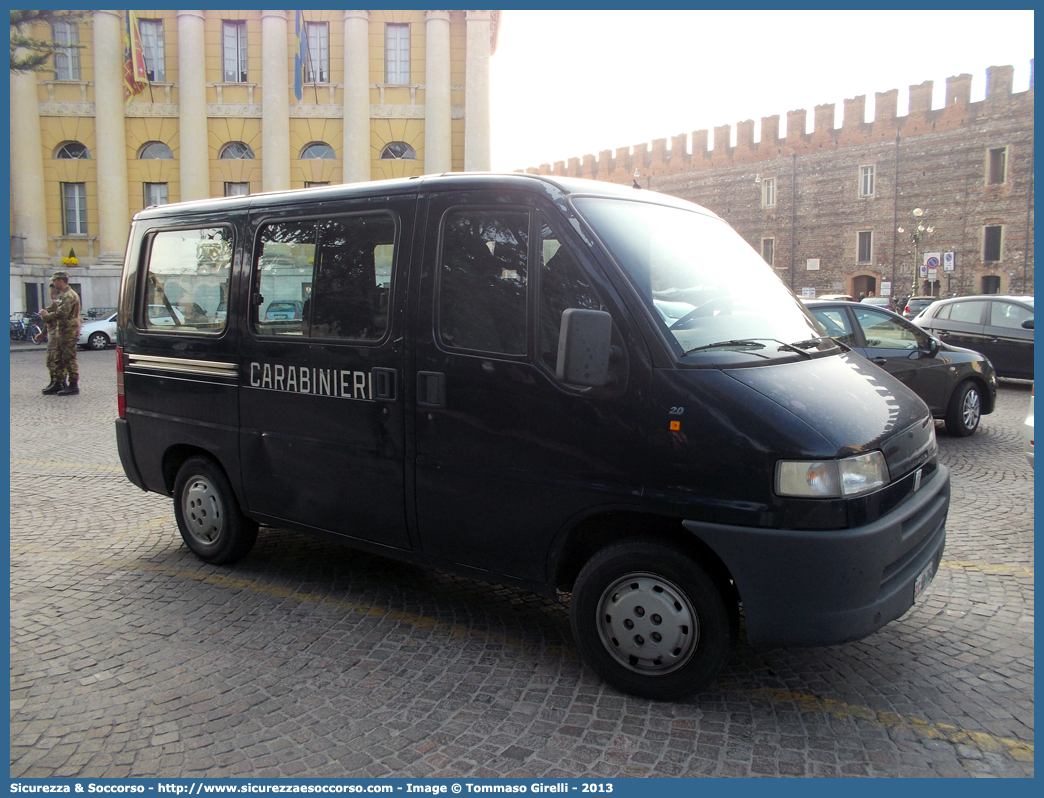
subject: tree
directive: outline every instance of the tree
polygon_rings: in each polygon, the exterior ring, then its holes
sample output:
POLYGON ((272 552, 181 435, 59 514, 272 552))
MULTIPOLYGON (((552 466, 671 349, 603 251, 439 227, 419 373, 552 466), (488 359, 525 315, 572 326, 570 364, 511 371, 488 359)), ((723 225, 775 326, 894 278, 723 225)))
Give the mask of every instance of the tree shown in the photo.
POLYGON ((18 73, 41 71, 45 69, 44 65, 57 47, 82 47, 82 45, 67 45, 49 40, 34 38, 27 34, 34 24, 45 24, 50 25, 56 22, 73 22, 84 18, 87 12, 82 10, 67 11, 45 10, 10 10, 10 71, 18 73))

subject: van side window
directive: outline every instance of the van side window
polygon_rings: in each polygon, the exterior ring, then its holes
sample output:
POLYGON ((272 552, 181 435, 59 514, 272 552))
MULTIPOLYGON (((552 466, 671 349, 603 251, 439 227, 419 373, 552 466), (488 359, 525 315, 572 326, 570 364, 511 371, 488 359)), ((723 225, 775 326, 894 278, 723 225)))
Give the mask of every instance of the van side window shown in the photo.
POLYGON ((300 336, 304 334, 305 304, 312 287, 316 229, 315 221, 291 221, 263 225, 259 238, 259 250, 255 280, 255 299, 251 306, 254 310, 253 322, 257 331, 264 335, 283 335, 300 336))
POLYGON ((439 265, 438 312, 438 331, 440 342, 449 347, 512 355, 527 355, 527 299, 529 243, 529 212, 524 210, 506 210, 468 209, 449 211, 443 219, 439 265))
POLYGON ((145 287, 145 312, 143 323, 145 329, 176 333, 221 332, 226 326, 226 313, 233 248, 233 233, 229 227, 161 231, 152 236, 145 287))
POLYGON ((395 223, 392 217, 382 214, 323 220, 318 225, 318 253, 310 311, 311 337, 318 337, 375 341, 383 338, 388 327, 389 304, 395 236, 395 223))
POLYGON ((290 336, 376 341, 382 339, 388 327, 389 304, 396 231, 395 219, 387 214, 368 214, 357 216, 273 223, 262 226, 259 238, 259 252, 255 279, 254 328, 261 335, 290 336))
POLYGON ((591 285, 575 255, 546 221, 541 223, 539 256, 540 260, 540 277, 538 323, 540 334, 539 341, 541 362, 554 373, 556 369, 561 318, 563 313, 568 308, 603 309, 602 303, 597 293, 591 285))

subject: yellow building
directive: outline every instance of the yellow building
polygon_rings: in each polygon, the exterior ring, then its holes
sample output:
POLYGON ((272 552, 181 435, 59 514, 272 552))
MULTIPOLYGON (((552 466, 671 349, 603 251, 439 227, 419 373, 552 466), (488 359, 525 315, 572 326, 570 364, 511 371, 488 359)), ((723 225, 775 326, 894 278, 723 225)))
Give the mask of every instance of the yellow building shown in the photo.
POLYGON ((11 76, 11 309, 37 309, 51 272, 74 249, 77 262, 69 280, 80 287, 84 307, 115 306, 123 251, 132 215, 148 205, 218 196, 455 171, 489 170, 489 59, 496 47, 498 11, 92 11, 80 22, 35 27, 31 35, 78 47, 59 48, 48 71, 11 76), (140 38, 138 80, 125 48, 140 38))

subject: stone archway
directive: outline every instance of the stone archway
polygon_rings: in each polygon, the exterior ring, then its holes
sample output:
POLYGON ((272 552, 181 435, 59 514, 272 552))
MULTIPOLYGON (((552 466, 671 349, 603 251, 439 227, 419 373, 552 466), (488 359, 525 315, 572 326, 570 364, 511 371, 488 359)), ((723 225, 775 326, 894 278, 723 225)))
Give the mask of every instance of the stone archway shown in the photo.
POLYGON ((851 282, 852 286, 851 295, 857 300, 871 295, 876 296, 879 294, 879 280, 877 275, 872 273, 865 273, 854 275, 851 282))

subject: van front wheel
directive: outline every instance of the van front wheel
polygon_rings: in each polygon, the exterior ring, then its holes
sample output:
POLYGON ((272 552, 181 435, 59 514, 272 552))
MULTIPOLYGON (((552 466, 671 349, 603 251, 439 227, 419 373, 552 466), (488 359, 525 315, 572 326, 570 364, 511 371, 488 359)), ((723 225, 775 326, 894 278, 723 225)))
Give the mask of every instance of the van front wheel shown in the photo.
POLYGON ((229 481, 221 469, 208 459, 201 457, 194 457, 187 460, 179 470, 174 489, 174 510, 179 530, 186 544, 200 559, 213 564, 229 563, 242 558, 253 548, 258 532, 257 524, 243 516, 229 481))
POLYGON ((679 700, 709 686, 728 661, 736 631, 736 612, 725 599, 722 586, 696 562, 672 548, 652 541, 633 541, 612 545, 595 554, 578 575, 572 594, 571 625, 584 661, 607 682, 627 693, 660 700, 679 700))

